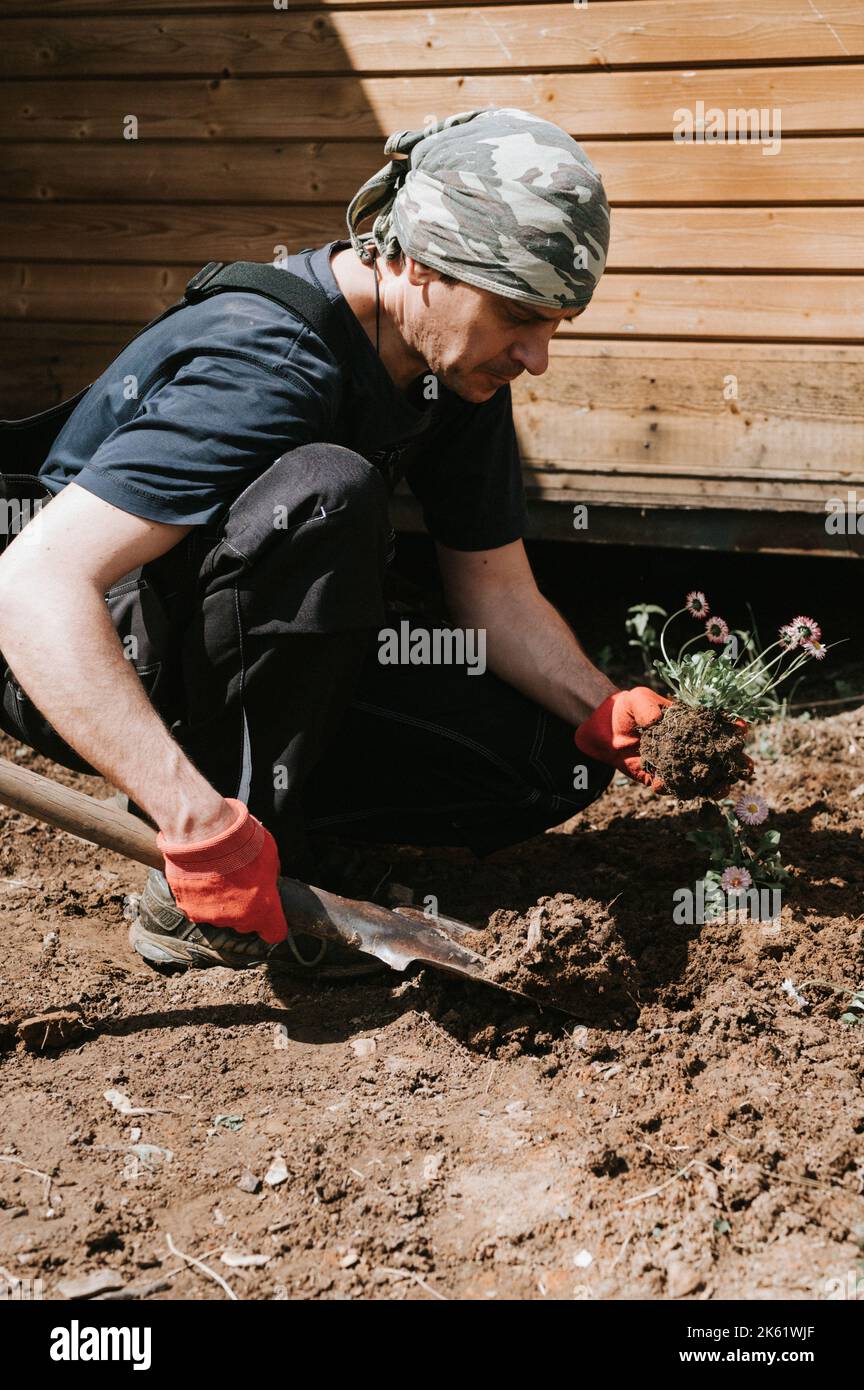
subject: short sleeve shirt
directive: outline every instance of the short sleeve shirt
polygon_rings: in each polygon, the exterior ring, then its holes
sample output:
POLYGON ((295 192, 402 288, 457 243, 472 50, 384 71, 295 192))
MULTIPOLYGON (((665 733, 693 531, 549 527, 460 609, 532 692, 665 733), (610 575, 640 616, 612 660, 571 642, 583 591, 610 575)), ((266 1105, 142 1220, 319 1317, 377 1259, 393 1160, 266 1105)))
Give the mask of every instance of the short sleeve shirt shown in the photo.
POLYGON ((53 493, 72 481, 124 511, 163 523, 207 525, 280 456, 304 444, 329 441, 354 449, 386 474, 391 485, 402 475, 421 504, 428 531, 445 545, 466 550, 497 548, 525 534, 525 507, 520 462, 508 384, 480 405, 466 402, 430 377, 418 377, 405 392, 396 387, 339 288, 330 268, 330 254, 350 243, 335 242, 288 257, 284 268, 322 288, 339 311, 351 346, 340 367, 331 349, 302 319, 266 297, 250 291, 221 291, 164 316, 127 345, 89 389, 62 428, 39 472, 53 493))

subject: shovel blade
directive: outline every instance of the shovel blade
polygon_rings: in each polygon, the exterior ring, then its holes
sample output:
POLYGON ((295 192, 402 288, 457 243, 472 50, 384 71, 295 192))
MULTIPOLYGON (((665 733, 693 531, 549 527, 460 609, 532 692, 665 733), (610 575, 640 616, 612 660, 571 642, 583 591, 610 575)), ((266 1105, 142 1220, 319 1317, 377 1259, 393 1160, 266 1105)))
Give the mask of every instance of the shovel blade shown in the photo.
POLYGON ((481 931, 455 919, 444 917, 429 918, 419 909, 409 907, 385 908, 376 904, 349 899, 283 876, 279 881, 280 896, 287 919, 294 929, 336 941, 377 957, 396 970, 403 971, 416 962, 485 984, 541 1005, 569 1013, 567 1008, 514 988, 492 977, 492 965, 488 958, 474 950, 471 942, 481 931))
POLYGON ((293 929, 336 941, 379 958, 396 970, 403 971, 416 960, 474 978, 484 978, 490 963, 467 943, 476 935, 476 929, 450 918, 429 918, 417 909, 403 907, 393 910, 371 903, 346 898, 284 876, 279 879, 280 896, 287 920, 293 929))

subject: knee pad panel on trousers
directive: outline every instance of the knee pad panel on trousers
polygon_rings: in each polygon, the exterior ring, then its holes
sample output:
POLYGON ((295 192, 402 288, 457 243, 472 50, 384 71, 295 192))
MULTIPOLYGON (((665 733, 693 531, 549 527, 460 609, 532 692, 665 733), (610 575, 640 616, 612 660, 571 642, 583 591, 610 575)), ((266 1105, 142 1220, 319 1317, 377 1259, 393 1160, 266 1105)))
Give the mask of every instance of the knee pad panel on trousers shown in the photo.
POLYGON ((223 537, 205 566, 207 594, 237 586, 259 635, 289 631, 328 632, 378 625, 383 621, 382 579, 392 553, 393 535, 389 524, 387 487, 378 471, 361 455, 337 445, 315 443, 284 453, 234 501, 225 519, 223 537))
POLYGON ((387 488, 378 470, 358 453, 338 445, 327 443, 313 443, 285 452, 236 499, 229 512, 226 533, 232 544, 242 553, 257 550, 273 535, 278 539, 300 526, 323 517, 334 516, 353 525, 387 529, 387 488))

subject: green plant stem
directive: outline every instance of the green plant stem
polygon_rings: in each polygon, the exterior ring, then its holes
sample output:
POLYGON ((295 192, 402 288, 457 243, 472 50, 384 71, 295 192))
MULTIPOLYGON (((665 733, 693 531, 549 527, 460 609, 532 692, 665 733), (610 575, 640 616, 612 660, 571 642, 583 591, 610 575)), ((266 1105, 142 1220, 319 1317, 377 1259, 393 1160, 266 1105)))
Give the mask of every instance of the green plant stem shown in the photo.
POLYGON ((836 985, 831 982, 814 978, 802 982, 801 989, 814 985, 820 985, 840 994, 847 994, 853 997, 857 994, 858 990, 854 987, 836 985))
POLYGON ((766 654, 771 651, 774 647, 778 647, 785 651, 793 651, 799 645, 798 642, 789 642, 784 639, 780 639, 770 644, 760 652, 758 652, 754 660, 763 660, 766 654))
POLYGON ((784 653, 794 650, 793 646, 778 642, 772 644, 762 652, 757 654, 752 661, 742 668, 739 673, 743 678, 752 666, 760 666, 765 669, 768 669, 778 661, 782 660, 784 653), (774 646, 780 646, 782 649, 777 658, 773 659, 771 663, 765 663, 765 656, 774 646))
POLYGON ((680 662, 683 652, 690 646, 699 641, 704 637, 704 633, 698 633, 692 638, 687 640, 679 650, 677 660, 680 662))
MULTIPOLYGON (((809 653, 801 652, 792 662, 786 670, 765 686, 761 693, 766 694, 775 688, 797 670, 812 659, 809 653)), ((753 673, 749 676, 745 675, 746 668, 741 673, 742 683, 746 685, 752 680, 766 674, 773 666, 782 661, 784 653, 781 654, 761 670, 753 673)))
POLYGON ((667 665, 671 665, 670 659, 666 651, 664 639, 666 631, 674 618, 687 611, 686 606, 681 609, 675 611, 667 619, 661 630, 659 638, 659 645, 665 661, 667 665))

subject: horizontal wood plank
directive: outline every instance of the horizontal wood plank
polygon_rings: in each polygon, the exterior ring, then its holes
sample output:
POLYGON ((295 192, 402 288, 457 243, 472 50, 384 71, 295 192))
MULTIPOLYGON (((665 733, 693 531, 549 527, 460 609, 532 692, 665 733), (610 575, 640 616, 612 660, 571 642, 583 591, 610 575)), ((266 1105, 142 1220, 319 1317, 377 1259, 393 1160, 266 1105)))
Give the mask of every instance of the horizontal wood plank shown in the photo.
MULTIPOLYGON (((864 330, 864 276, 804 276, 666 275, 611 273, 603 277, 587 312, 558 331, 559 338, 603 335, 622 337, 629 333, 655 338, 670 336, 768 340, 773 339, 802 340, 861 338, 864 330)), ((22 262, 0 262, 0 320, 145 323, 181 297, 186 283, 201 266, 197 263, 166 267, 141 264, 22 262)))
MULTIPOLYGON (((191 260, 232 259, 274 260, 283 245, 290 251, 346 236, 343 207, 307 205, 240 205, 227 210, 223 206, 134 203, 117 205, 59 204, 8 203, 4 209, 4 255, 13 259, 188 264, 191 260)), ((861 269, 864 264, 864 207, 711 208, 619 209, 614 214, 607 268, 681 271, 687 269, 823 272, 861 269)))
POLYGON ((491 105, 520 107, 545 116, 577 137, 672 136, 684 110, 695 112, 699 100, 707 109, 764 111, 766 128, 776 130, 775 110, 780 112, 780 133, 864 133, 861 93, 864 70, 860 64, 826 65, 610 72, 360 78, 351 76, 280 77, 243 79, 107 79, 88 83, 71 80, 7 82, 0 91, 0 127, 6 139, 113 140, 122 148, 125 117, 133 114, 138 120, 138 138, 151 140, 219 138, 276 140, 338 138, 374 139, 398 129, 421 128, 432 113, 438 120, 452 112, 491 105))
POLYGON ((761 0, 757 10, 746 0, 717 5, 716 0, 692 0, 672 7, 667 0, 614 0, 610 3, 494 5, 483 7, 327 11, 255 9, 249 13, 152 15, 129 12, 108 15, 6 20, 0 46, 0 74, 12 77, 176 76, 311 73, 392 73, 481 70, 615 68, 623 65, 725 63, 864 57, 864 15, 859 0, 821 0, 818 8, 805 0, 761 0))
MULTIPOLYGON (((789 504, 779 509, 773 504, 743 508, 673 505, 667 506, 593 502, 590 506, 588 529, 574 529, 572 508, 564 501, 528 495, 526 539, 553 540, 579 544, 649 547, 733 553, 794 554, 840 559, 864 558, 864 535, 825 532, 825 514, 789 504)), ((391 519, 398 532, 425 533, 421 507, 411 494, 397 491, 391 500, 391 519)))
POLYGON ((859 269, 864 265, 864 208, 710 208, 686 209, 622 209, 615 213, 607 265, 611 268, 681 269, 689 267, 764 270, 792 269, 805 271, 859 269))
MULTIPOLYGON (((114 144, 25 141, 4 148, 0 202, 19 199, 127 202, 139 200, 145 188, 148 201, 243 203, 269 201, 276 196, 289 202, 348 201, 363 180, 381 167, 383 142, 305 141, 272 144, 237 141, 183 141, 172 146, 169 159, 161 142, 126 141, 120 151, 114 144)), ((864 201, 864 137, 786 137, 777 156, 764 157, 760 145, 743 143, 718 145, 675 143, 670 140, 584 142, 585 152, 600 172, 612 207, 628 204, 803 203, 864 201)))
POLYGON ((860 445, 864 413, 864 349, 856 347, 579 342, 555 341, 547 373, 537 378, 519 378, 512 388, 522 455, 527 471, 546 487, 585 489, 594 474, 626 492, 708 494, 715 483, 725 480, 718 496, 829 497, 839 487, 864 486, 864 457, 860 445), (711 483, 697 489, 693 479, 711 483))
POLYGON ((593 488, 586 486, 564 490, 545 487, 534 481, 529 470, 525 476, 525 493, 529 501, 552 502, 574 516, 573 507, 579 505, 590 507, 612 506, 641 509, 686 508, 698 513, 706 509, 715 512, 730 510, 774 512, 779 518, 788 513, 802 512, 827 518, 826 498, 834 495, 830 489, 804 490, 776 485, 764 485, 758 493, 739 487, 718 487, 713 480, 676 480, 675 484, 662 488, 650 487, 650 475, 634 476, 625 487, 619 480, 598 474, 593 488))
POLYGON ((824 339, 864 340, 864 276, 753 275, 642 274, 612 273, 603 276, 587 311, 564 330, 562 337, 594 335, 661 337, 665 336, 767 340, 778 339, 805 341, 824 339))
POLYGON ((111 324, 77 324, 59 323, 36 326, 22 323, 6 323, 0 334, 0 416, 11 419, 22 418, 66 399, 94 380, 109 365, 136 330, 111 324))
POLYGON ((587 470, 565 476, 548 474, 528 466, 525 471, 525 485, 528 496, 557 502, 569 507, 583 503, 653 506, 735 507, 768 506, 780 511, 786 503, 792 508, 827 514, 825 504, 827 499, 835 495, 841 485, 816 481, 738 478, 728 479, 714 475, 704 476, 683 469, 673 477, 656 476, 647 470, 622 474, 603 469, 587 470))

